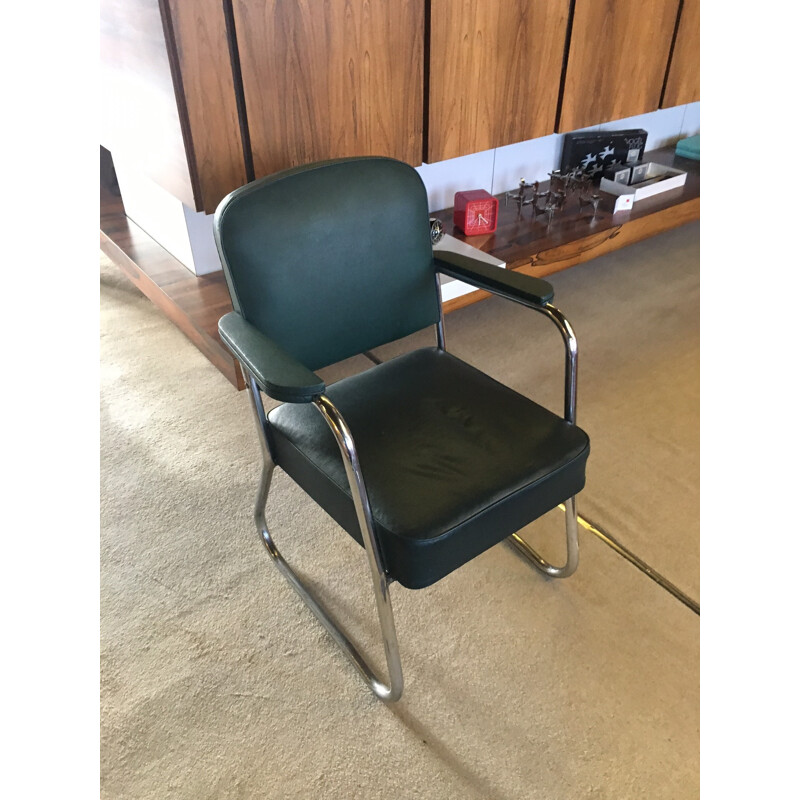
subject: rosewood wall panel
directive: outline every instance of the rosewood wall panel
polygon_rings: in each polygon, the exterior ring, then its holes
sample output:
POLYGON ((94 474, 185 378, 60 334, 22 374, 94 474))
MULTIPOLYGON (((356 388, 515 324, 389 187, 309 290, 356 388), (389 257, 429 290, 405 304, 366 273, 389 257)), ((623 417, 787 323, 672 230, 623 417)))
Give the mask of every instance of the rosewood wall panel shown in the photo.
POLYGON ((186 130, 187 148, 195 177, 196 208, 212 214, 223 197, 246 182, 245 163, 223 4, 217 0, 167 0, 168 4, 186 112, 186 130))
POLYGON ((665 86, 662 108, 695 102, 700 100, 700 0, 683 0, 675 43, 665 86))
POLYGON ((570 0, 510 0, 506 2, 487 2, 483 0, 431 0, 430 88, 427 162, 434 162, 554 133, 570 0))
POLYGON ((679 0, 576 0, 565 80, 561 114, 558 130, 564 132, 658 110, 664 83, 668 59, 676 24, 679 0))
POLYGON ((252 152, 256 177, 315 160, 361 155, 387 155, 418 166, 422 159, 423 58, 425 0, 236 0, 233 4, 252 152))

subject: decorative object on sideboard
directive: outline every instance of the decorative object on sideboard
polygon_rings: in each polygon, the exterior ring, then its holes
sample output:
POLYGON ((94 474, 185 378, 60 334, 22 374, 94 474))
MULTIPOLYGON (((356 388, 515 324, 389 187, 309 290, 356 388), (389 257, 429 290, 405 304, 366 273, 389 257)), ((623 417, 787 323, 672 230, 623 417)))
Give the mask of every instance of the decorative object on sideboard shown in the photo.
POLYGON ((632 166, 631 181, 628 185, 602 177, 599 189, 617 195, 631 195, 634 202, 649 196, 681 187, 685 184, 687 175, 685 171, 670 167, 654 162, 643 162, 632 166))
POLYGON ((596 218, 601 200, 602 198, 600 194, 595 193, 585 197, 583 194, 579 194, 579 212, 581 214, 585 205, 591 205, 593 211, 591 220, 596 218))
POLYGON ((604 173, 603 178, 626 185, 630 184, 631 172, 631 165, 617 165, 608 168, 604 173))
POLYGON ((578 167, 582 169, 583 173, 597 182, 608 168, 640 160, 645 148, 648 132, 640 128, 618 131, 568 133, 564 135, 561 163, 559 173, 565 174, 578 167))
POLYGON ((633 206, 633 194, 622 194, 617 197, 613 209, 613 214, 617 214, 619 212, 631 211, 633 206))
POLYGON ((552 192, 566 192, 569 185, 571 172, 564 174, 560 169, 555 169, 549 173, 550 181, 549 187, 552 192))
POLYGON ((429 218, 431 241, 434 245, 441 241, 445 233, 444 226, 441 220, 434 217, 429 218))
MULTIPOLYGON (((540 214, 545 216, 545 229, 549 232, 558 216, 567 216, 566 209, 570 206, 578 205, 578 215, 571 221, 573 225, 580 220, 593 225, 598 218, 603 197, 596 188, 592 170, 587 171, 579 165, 565 171, 555 169, 549 173, 550 180, 540 192, 540 181, 528 182, 523 176, 515 190, 506 191, 503 196, 505 209, 511 200, 517 207, 517 219, 522 220, 524 207, 529 206, 531 210, 530 223, 535 225, 540 214), (583 215, 584 206, 592 207, 591 216, 583 215)), ((456 192, 454 200, 453 219, 454 227, 469 236, 492 233, 497 229, 499 201, 484 190, 456 192)), ((616 165, 615 170, 620 173, 618 180, 627 180, 632 170, 632 164, 624 167, 616 165)))
POLYGON ((636 185, 648 179, 648 171, 651 162, 642 162, 637 164, 632 165, 629 185, 636 185))
POLYGON ((678 156, 698 161, 700 160, 700 133, 683 139, 676 144, 675 153, 678 156))
POLYGON ((468 236, 494 233, 497 226, 499 201, 488 192, 482 189, 456 192, 454 198, 454 225, 468 236))
POLYGON ((544 210, 547 215, 547 228, 550 229, 555 211, 558 210, 558 204, 555 193, 549 192, 545 203, 544 210))
POLYGON ((529 205, 533 205, 533 215, 535 219, 536 205, 538 196, 539 182, 536 181, 532 184, 527 183, 525 178, 521 178, 516 193, 510 192, 505 192, 505 205, 507 208, 509 199, 513 200, 517 203, 518 209, 518 214, 520 215, 524 206, 529 205), (533 189, 531 196, 528 196, 528 190, 533 189))

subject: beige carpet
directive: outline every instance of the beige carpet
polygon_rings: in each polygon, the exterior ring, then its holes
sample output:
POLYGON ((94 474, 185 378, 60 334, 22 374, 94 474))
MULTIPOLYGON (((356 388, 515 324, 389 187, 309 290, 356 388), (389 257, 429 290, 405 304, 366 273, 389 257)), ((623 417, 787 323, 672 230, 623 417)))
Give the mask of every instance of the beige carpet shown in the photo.
MULTIPOLYGON (((391 708, 376 700, 266 557, 250 518, 260 458, 248 403, 116 269, 101 258, 101 773, 103 798, 544 798, 691 798, 699 795, 699 617, 597 539, 582 531, 580 570, 567 581, 548 580, 533 571, 506 545, 497 546, 430 589, 414 592, 396 586, 393 597, 406 677, 405 697, 391 708)), ((690 225, 553 277, 557 303, 573 322, 581 344, 579 421, 593 439, 586 486, 578 508, 692 596, 699 595, 698 225, 690 225)), ((269 509, 274 534, 285 555, 344 618, 376 658, 380 653, 363 551, 278 472, 269 509)), ((541 316, 493 298, 448 316, 449 349, 556 410, 562 405, 562 349, 558 334, 541 316)), ((564 546, 558 511, 525 532, 556 559, 564 546)), ((362 356, 324 371, 328 379, 370 366, 362 356)), ((410 342, 379 350, 385 357, 410 342)))

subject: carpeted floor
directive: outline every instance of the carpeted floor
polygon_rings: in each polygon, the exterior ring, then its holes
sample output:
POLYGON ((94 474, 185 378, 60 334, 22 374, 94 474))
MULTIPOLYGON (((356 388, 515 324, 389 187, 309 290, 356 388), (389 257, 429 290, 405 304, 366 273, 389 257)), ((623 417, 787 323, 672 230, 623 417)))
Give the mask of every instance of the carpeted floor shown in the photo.
MULTIPOLYGON (((104 798, 473 798, 487 800, 602 798, 693 798, 699 794, 699 617, 599 540, 581 530, 581 566, 568 581, 548 580, 532 570, 506 545, 497 546, 431 588, 417 592, 392 587, 406 679, 405 697, 392 708, 377 701, 271 563, 258 540, 250 517, 261 458, 247 402, 120 273, 101 257, 101 780, 104 798)), ((573 322, 581 347, 578 419, 593 439, 585 489, 578 499, 579 512, 596 522, 688 594, 699 600, 699 225, 691 224, 552 277, 558 305, 573 322)), ((380 648, 363 551, 278 471, 268 511, 278 546, 378 660, 380 648)), ((493 298, 447 316, 450 350, 557 411, 562 403, 562 347, 559 335, 542 316, 493 298)), ((526 530, 527 538, 556 561, 563 550, 562 519, 557 511, 526 530)), ((328 380, 371 366, 360 356, 322 371, 328 380)), ((430 332, 378 350, 381 358, 433 337, 430 332)))

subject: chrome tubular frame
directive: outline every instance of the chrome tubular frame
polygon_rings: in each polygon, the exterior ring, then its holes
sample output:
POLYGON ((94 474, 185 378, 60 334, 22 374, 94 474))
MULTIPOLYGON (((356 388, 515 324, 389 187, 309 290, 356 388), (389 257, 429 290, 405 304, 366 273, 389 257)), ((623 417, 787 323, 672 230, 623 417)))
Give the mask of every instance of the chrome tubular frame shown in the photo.
MULTIPOLYGON (((564 419, 570 424, 576 424, 578 348, 577 339, 570 324, 561 311, 550 303, 542 305, 526 302, 501 290, 489 289, 492 293, 518 303, 546 315, 556 324, 563 338, 566 350, 564 419)), ((576 500, 574 496, 565 502, 567 551, 566 562, 561 568, 553 566, 532 549, 516 532, 506 539, 512 545, 538 569, 550 577, 565 578, 573 574, 577 568, 579 559, 579 546, 576 500)), ((440 346, 443 350, 443 317, 440 313, 440 327, 442 331, 440 338, 440 346)), ((439 287, 437 273, 437 289, 439 287)))
POLYGON ((435 276, 438 302, 439 318, 437 325, 437 347, 442 351, 446 351, 446 343, 444 323, 444 317, 442 301, 441 284, 441 275, 436 271, 435 276))
POLYGON ((256 418, 263 459, 263 470, 255 507, 255 520, 262 542, 284 576, 355 666, 375 695, 387 702, 399 700, 403 690, 403 679, 399 650, 389 592, 389 579, 384 569, 372 522, 372 515, 351 432, 339 412, 327 397, 321 395, 313 401, 334 434, 342 456, 355 506, 370 569, 382 635, 389 677, 388 685, 381 681, 355 646, 311 592, 304 585, 281 555, 267 528, 265 512, 274 464, 269 447, 267 433, 268 424, 259 388, 251 374, 245 372, 252 406, 256 418))
POLYGON ((577 569, 579 558, 578 525, 577 521, 576 498, 573 496, 565 501, 564 507, 566 518, 567 553, 566 562, 563 567, 555 567, 544 559, 526 542, 516 533, 512 534, 507 540, 514 548, 539 570, 551 577, 560 578, 569 577, 577 569))
POLYGON ((548 316, 557 326, 562 335, 566 350, 565 381, 565 407, 564 418, 571 424, 576 424, 577 383, 578 351, 577 339, 571 326, 561 311, 548 302, 543 306, 532 305, 528 306, 548 316))
MULTIPOLYGON (((576 499, 575 495, 564 502, 566 529, 567 553, 565 565, 557 568, 545 560, 515 532, 506 540, 532 564, 541 571, 551 577, 564 578, 573 574, 577 568, 579 560, 579 547, 576 499)), ((557 325, 564 341, 566 352, 565 377, 565 405, 564 418, 570 424, 576 424, 578 348, 577 339, 571 326, 561 311, 548 302, 542 306, 524 303, 528 307, 545 314, 557 325)))
MULTIPOLYGON (((501 290, 489 289, 492 293, 521 304, 546 315, 556 324, 563 338, 566 350, 564 419, 570 424, 576 424, 578 349, 577 339, 571 325, 561 311, 550 303, 542 305, 526 302, 501 290)), ((532 564, 541 571, 551 577, 564 578, 573 574, 577 568, 579 559, 579 549, 576 500, 574 496, 565 501, 567 553, 565 565, 557 568, 544 559, 526 542, 516 532, 506 539, 512 545, 532 564)), ((444 321, 441 297, 440 274, 436 273, 436 282, 439 301, 439 322, 437 326, 437 337, 438 345, 441 350, 445 350, 444 321)))

